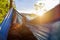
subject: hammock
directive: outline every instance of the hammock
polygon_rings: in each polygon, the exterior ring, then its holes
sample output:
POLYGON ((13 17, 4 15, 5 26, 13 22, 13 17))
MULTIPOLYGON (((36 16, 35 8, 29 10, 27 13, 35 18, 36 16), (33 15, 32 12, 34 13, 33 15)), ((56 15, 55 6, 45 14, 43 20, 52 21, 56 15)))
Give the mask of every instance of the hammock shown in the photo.
POLYGON ((13 12, 13 8, 11 8, 7 14, 5 18, 2 23, 1 25, 0 23, 0 40, 7 40, 7 37, 10 26, 12 18, 13 13, 12 15, 13 12))

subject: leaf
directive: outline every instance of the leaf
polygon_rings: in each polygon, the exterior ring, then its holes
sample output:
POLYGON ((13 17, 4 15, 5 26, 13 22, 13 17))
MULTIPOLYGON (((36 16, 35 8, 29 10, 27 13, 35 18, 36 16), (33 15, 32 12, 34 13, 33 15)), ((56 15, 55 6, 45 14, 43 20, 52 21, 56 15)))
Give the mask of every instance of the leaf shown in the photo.
POLYGON ((10 2, 9 4, 8 0, 0 0, 0 22, 1 24, 4 19, 6 15, 9 10, 10 2))

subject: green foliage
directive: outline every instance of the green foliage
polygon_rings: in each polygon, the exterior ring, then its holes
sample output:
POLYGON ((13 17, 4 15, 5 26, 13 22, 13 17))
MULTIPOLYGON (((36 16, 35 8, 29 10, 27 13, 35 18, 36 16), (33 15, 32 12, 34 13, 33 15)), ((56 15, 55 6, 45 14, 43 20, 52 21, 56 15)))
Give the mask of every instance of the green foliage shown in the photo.
POLYGON ((9 4, 8 0, 0 0, 0 22, 1 24, 3 20, 6 15, 6 14, 9 10, 10 2, 9 4))

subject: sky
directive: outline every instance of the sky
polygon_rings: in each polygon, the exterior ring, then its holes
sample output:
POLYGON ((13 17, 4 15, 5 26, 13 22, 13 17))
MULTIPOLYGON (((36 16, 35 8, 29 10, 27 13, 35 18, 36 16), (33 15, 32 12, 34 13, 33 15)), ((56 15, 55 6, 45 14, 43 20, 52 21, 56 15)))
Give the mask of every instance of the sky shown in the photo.
POLYGON ((15 0, 16 8, 19 12, 23 12, 27 13, 31 12, 29 13, 38 13, 36 14, 41 15, 45 13, 53 8, 57 5, 59 4, 59 0, 15 0), (34 4, 40 5, 38 4, 40 3, 44 3, 43 7, 40 9, 40 7, 38 11, 37 12, 34 8, 34 4))
POLYGON ((38 0, 15 0, 16 8, 18 11, 31 11, 34 7, 34 3, 38 0))

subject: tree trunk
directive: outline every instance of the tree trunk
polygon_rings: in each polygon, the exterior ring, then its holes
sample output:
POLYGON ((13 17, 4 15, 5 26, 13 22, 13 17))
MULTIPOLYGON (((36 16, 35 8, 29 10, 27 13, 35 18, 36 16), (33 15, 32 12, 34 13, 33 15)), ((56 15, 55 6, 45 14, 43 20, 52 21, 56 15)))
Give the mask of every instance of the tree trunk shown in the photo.
POLYGON ((12 8, 12 6, 13 0, 10 0, 10 8, 12 8))

